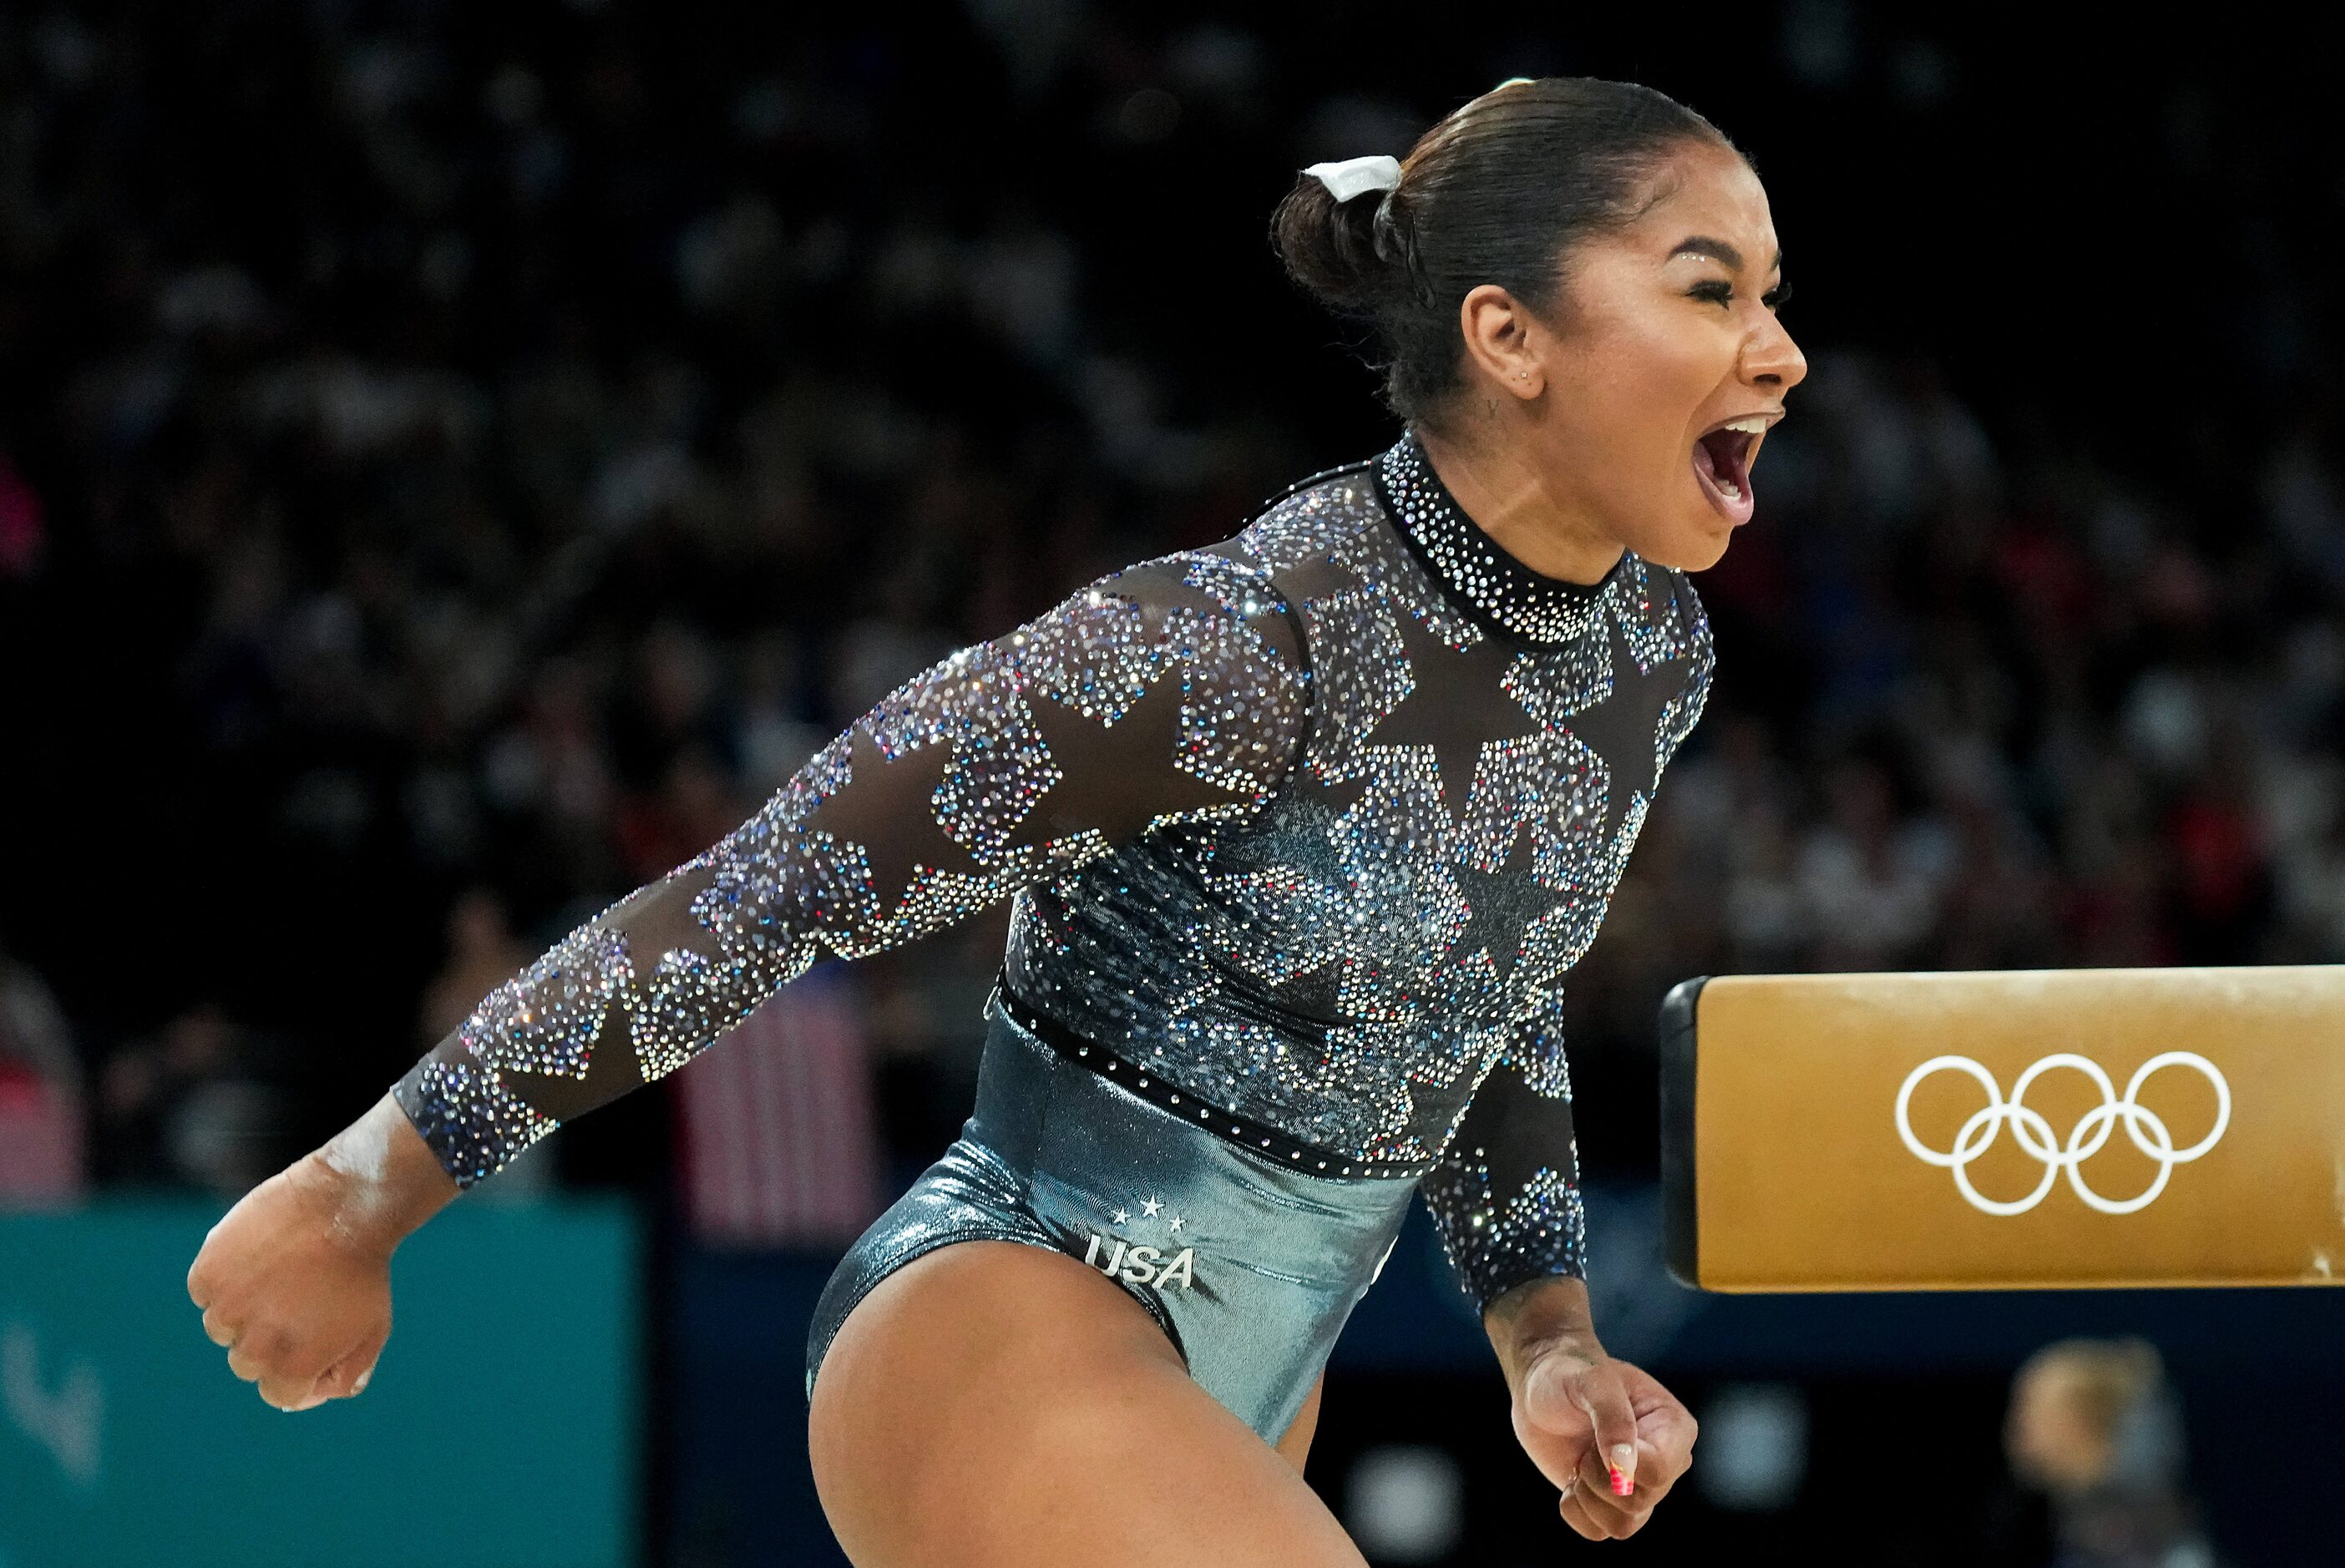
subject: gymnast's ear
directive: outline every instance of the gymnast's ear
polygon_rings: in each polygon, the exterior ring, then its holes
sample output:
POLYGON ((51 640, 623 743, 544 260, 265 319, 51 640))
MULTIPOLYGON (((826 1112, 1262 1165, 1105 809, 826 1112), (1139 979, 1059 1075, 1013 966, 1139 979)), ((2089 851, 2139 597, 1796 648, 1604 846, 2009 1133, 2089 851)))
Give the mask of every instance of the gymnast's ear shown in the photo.
POLYGON ((1485 283, 1468 290, 1459 304, 1459 323, 1466 362, 1471 368, 1470 378, 1485 382, 1485 389, 1499 389, 1525 401, 1535 400, 1545 388, 1544 348, 1553 338, 1528 308, 1504 287, 1485 283))

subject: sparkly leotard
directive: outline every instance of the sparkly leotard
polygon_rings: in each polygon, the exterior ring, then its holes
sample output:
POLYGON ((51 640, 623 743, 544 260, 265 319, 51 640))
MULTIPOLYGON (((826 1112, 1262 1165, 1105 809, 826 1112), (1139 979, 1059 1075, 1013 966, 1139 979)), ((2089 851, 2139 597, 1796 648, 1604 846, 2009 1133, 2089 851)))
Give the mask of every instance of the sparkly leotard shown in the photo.
POLYGON ((1664 768, 1701 713, 1712 660, 1707 619, 1685 578, 1628 553, 1592 587, 1540 578, 1506 554, 1453 503, 1413 439, 1374 460, 1304 481, 1224 543, 1140 564, 1084 589, 1031 624, 945 661, 881 701, 720 845, 587 923, 496 993, 395 1087, 397 1100, 460 1184, 481 1179, 560 1122, 675 1068, 819 957, 870 955, 1014 896, 1002 996, 1036 1040, 1262 1161, 1331 1178, 1418 1179, 1464 1289, 1481 1304, 1526 1279, 1580 1272, 1582 1228, 1559 1007, 1561 979, 1592 941, 1664 768))

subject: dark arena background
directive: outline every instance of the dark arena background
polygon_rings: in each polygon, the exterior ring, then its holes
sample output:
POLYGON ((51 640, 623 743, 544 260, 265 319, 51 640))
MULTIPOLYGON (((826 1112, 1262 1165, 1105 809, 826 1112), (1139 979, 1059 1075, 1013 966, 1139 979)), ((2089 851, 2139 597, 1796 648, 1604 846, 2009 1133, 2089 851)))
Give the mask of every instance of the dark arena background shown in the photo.
POLYGON ((1122 5, 1061 0, 825 6, 531 3, 28 4, 0 14, 0 1563, 734 1565, 838 1563, 807 1474, 801 1348, 813 1298, 844 1243, 952 1138, 967 1108, 1001 917, 807 983, 678 1077, 566 1128, 401 1251, 399 1325, 368 1398, 286 1421, 226 1373, 184 1295, 187 1262, 228 1202, 353 1118, 485 992, 587 913, 700 850, 891 684, 1124 561, 1223 537, 1285 484, 1393 438, 1349 338, 1281 277, 1266 221, 1304 163, 1386 151, 1509 75, 1634 77, 1703 110, 1752 155, 1772 197, 1812 373, 1758 475, 1759 519, 1698 584, 1717 625, 1718 686, 1569 995, 1599 1330, 1680 1392, 1704 1423, 1695 1470, 1634 1542, 1598 1548, 1570 1535, 1508 1429, 1505 1385, 1420 1214, 1336 1353, 1309 1476, 1376 1563, 1727 1561, 2194 1567, 2337 1562, 2345 1371, 2326 1291, 1715 1298, 1678 1288, 1659 1261, 1654 1017, 1668 986, 1700 973, 2345 961, 2345 432, 2337 287, 2345 147, 2322 40, 2222 7, 2066 31, 2060 6, 1122 5), (2083 1336, 2047 1377, 2127 1371, 2128 1417, 2014 1380, 2039 1349, 2083 1336), (2137 1461, 2131 1491, 2060 1472, 2113 1445, 2137 1461))

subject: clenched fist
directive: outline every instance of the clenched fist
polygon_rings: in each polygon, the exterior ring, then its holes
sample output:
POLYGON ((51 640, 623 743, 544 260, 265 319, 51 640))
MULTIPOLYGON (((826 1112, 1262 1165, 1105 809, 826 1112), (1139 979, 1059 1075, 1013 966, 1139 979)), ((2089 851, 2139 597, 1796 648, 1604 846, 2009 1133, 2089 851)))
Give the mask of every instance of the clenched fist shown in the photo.
POLYGON ((209 1339, 228 1350, 228 1367, 239 1378, 257 1384, 263 1401, 283 1411, 305 1410, 362 1391, 391 1331, 390 1259, 399 1241, 457 1191, 388 1097, 351 1128, 249 1191, 209 1232, 188 1274, 188 1288, 209 1339))
POLYGON ((1592 1540, 1627 1538, 1641 1529, 1656 1504, 1688 1469, 1698 1424, 1679 1401, 1643 1370, 1609 1357, 1595 1336, 1585 1282, 1576 1278, 1555 1277, 1525 1282, 1497 1298, 1485 1311, 1485 1325, 1509 1383, 1515 1432, 1529 1458, 1558 1489, 1560 1516, 1577 1533, 1592 1540))

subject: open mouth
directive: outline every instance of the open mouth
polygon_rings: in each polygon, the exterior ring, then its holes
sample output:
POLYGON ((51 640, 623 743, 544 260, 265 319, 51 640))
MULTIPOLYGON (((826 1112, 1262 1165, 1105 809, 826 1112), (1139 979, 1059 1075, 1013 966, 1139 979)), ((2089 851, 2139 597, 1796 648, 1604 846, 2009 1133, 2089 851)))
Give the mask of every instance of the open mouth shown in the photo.
POLYGON ((1693 446, 1692 467, 1711 505, 1731 522, 1738 525, 1750 520, 1754 506, 1750 480, 1751 462, 1768 421, 1761 416, 1735 420, 1702 434, 1693 446))

